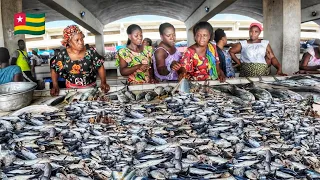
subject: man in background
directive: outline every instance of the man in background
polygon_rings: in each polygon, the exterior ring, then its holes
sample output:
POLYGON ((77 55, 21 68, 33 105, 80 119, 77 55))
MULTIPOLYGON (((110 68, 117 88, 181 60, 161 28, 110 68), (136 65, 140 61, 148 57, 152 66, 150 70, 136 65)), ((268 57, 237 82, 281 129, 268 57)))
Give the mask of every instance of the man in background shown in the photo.
POLYGON ((31 81, 36 82, 36 79, 33 77, 30 65, 29 64, 29 60, 27 52, 25 50, 25 44, 24 40, 20 39, 19 41, 18 39, 18 45, 19 49, 16 50, 13 54, 11 60, 11 65, 16 65, 20 67, 23 73, 24 78, 28 81, 31 81))

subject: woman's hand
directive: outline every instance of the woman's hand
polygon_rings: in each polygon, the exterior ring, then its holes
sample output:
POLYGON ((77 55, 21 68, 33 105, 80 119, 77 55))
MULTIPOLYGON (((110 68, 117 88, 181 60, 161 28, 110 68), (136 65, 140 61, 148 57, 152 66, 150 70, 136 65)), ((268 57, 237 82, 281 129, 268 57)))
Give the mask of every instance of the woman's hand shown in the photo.
POLYGON ((139 69, 144 72, 150 69, 150 66, 146 64, 140 64, 140 65, 139 69))
POLYGON ((59 94, 59 90, 60 92, 59 87, 60 86, 53 86, 51 90, 50 91, 50 95, 53 96, 58 96, 59 94))
POLYGON ((175 61, 173 61, 170 66, 170 67, 173 71, 177 71, 181 68, 181 64, 179 62, 175 61))
POLYGON ((188 73, 181 73, 183 74, 179 74, 179 79, 178 77, 179 81, 184 78, 188 80, 192 79, 191 78, 190 74, 188 73))
POLYGON ((102 83, 100 86, 101 91, 105 93, 106 93, 110 90, 110 86, 106 83, 102 83))
POLYGON ((218 74, 218 78, 220 82, 221 83, 226 81, 226 77, 222 71, 221 70, 218 74))
POLYGON ((159 83, 159 81, 155 79, 150 79, 149 83, 154 84, 159 83))
POLYGON ((278 75, 283 76, 287 76, 289 75, 285 74, 280 70, 279 69, 276 73, 278 75))

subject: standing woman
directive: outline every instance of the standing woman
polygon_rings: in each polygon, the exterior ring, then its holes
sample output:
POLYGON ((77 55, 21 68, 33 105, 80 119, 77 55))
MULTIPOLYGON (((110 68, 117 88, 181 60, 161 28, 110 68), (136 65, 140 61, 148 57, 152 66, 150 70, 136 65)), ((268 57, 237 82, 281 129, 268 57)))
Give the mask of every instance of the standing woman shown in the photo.
POLYGON ((103 63, 104 59, 98 54, 94 48, 86 49, 83 38, 85 37, 82 32, 77 25, 70 25, 65 28, 63 32, 63 36, 62 45, 67 48, 58 53, 58 54, 51 64, 51 76, 53 84, 51 91, 51 95, 59 95, 58 76, 60 76, 66 79, 66 88, 83 88, 96 86, 96 75, 98 72, 101 82, 100 88, 103 92, 108 92, 110 88, 106 81, 106 74, 103 63))
POLYGON ((215 45, 211 44, 210 42, 213 38, 213 29, 210 23, 206 22, 199 22, 194 26, 193 30, 194 38, 196 43, 191 46, 187 48, 186 52, 183 55, 180 61, 181 67, 179 71, 179 79, 185 78, 192 79, 200 81, 210 80, 214 80, 219 79, 221 83, 225 81, 225 76, 222 70, 220 69, 218 53, 217 53, 215 45))
POLYGON ((175 29, 173 25, 169 23, 164 23, 160 25, 159 30, 161 41, 158 47, 156 48, 154 53, 152 57, 153 63, 154 73, 157 80, 162 81, 169 80, 167 81, 174 80, 178 80, 178 75, 177 71, 179 70, 181 66, 179 63, 180 57, 181 59, 181 55, 180 53, 175 46, 175 42, 176 38, 175 29))
POLYGON ((250 40, 241 41, 233 45, 229 52, 232 58, 237 64, 237 66, 240 66, 240 77, 248 77, 261 76, 270 75, 270 70, 269 68, 272 64, 277 70, 276 74, 281 75, 286 75, 282 73, 282 68, 276 57, 274 55, 271 47, 268 40, 262 40, 258 38, 260 34, 263 29, 261 23, 251 23, 249 31, 250 40), (238 53, 241 52, 241 56, 240 60, 234 55, 238 53))
POLYGON ((120 66, 120 72, 122 76, 128 76, 128 82, 132 84, 154 83, 155 82, 153 74, 153 69, 151 68, 152 46, 143 46, 142 43, 143 39, 142 30, 139 25, 133 24, 127 28, 127 32, 128 36, 127 46, 118 50, 116 61, 116 66, 120 66))

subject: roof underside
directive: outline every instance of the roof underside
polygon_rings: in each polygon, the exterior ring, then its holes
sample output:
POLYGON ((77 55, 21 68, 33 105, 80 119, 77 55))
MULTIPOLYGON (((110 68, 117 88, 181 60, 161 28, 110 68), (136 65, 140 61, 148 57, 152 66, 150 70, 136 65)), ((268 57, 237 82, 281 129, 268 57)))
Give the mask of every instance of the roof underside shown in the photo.
MULTIPOLYGON (((132 1, 124 0, 78 0, 81 4, 89 10, 104 25, 123 18, 138 15, 156 15, 168 17, 185 22, 184 21, 206 0, 136 0, 132 1)), ((262 22, 263 20, 263 15, 262 0, 237 0, 237 1, 221 12, 221 13, 236 14, 244 15, 262 22)), ((23 0, 23 11, 30 13, 46 13, 46 21, 67 20, 67 18, 49 7, 36 0, 23 0)), ((315 5, 320 3, 319 0, 301 0, 301 6, 304 8, 315 5)))

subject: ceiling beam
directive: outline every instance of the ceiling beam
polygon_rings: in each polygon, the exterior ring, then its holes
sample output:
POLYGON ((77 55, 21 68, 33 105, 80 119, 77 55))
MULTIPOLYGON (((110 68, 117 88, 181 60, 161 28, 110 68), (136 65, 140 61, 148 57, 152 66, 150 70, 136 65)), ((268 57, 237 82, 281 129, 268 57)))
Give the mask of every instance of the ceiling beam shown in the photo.
POLYGON ((230 5, 236 1, 237 0, 206 0, 189 16, 185 22, 186 27, 187 29, 191 29, 195 24, 201 21, 207 21, 217 14, 224 10, 226 8, 230 5))
POLYGON ((102 35, 104 26, 103 25, 93 14, 76 0, 38 0, 41 2, 51 8, 60 13, 66 17, 80 25, 92 33, 96 35, 102 35), (80 12, 81 12, 84 11, 86 16, 82 17, 80 16, 80 12))
POLYGON ((320 19, 320 4, 318 4, 302 9, 301 12, 301 19, 302 17, 301 21, 302 23, 315 20, 320 19), (316 14, 314 14, 311 12, 316 12, 316 14))

